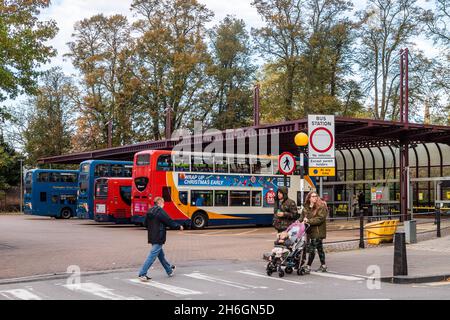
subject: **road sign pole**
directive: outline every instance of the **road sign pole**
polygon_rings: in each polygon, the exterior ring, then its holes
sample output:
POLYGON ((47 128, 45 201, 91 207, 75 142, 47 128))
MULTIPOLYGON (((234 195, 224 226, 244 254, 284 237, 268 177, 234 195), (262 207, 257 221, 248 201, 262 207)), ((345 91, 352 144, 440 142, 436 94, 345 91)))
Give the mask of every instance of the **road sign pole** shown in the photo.
POLYGON ((304 199, 304 155, 303 148, 301 147, 299 148, 300 152, 300 197, 301 195, 300 203, 300 207, 303 207, 304 199))

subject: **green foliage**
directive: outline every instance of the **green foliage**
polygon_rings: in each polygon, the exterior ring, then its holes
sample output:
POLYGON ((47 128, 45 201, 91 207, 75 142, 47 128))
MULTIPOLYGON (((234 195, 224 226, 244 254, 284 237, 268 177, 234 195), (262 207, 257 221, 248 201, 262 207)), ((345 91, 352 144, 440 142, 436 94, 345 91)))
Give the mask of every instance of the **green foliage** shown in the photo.
POLYGON ((20 181, 20 165, 18 160, 19 156, 16 152, 13 147, 12 147, 4 141, 2 136, 0 136, 0 190, 7 190, 11 186, 16 186, 20 181))
POLYGON ((54 21, 43 22, 38 20, 40 10, 49 6, 49 0, 7 0, 0 3, 0 102, 8 98, 14 98, 23 93, 33 93, 36 86, 36 80, 39 75, 38 68, 56 54, 55 50, 45 43, 54 37, 58 30, 54 21))

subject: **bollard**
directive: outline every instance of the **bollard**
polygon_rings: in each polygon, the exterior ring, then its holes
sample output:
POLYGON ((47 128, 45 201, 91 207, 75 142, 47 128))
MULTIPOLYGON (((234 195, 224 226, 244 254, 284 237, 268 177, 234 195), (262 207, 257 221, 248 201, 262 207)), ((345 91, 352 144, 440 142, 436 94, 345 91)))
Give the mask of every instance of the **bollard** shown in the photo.
POLYGON ((437 208, 436 213, 436 217, 437 233, 437 237, 440 238, 441 236, 441 212, 440 208, 437 208))
POLYGON ((405 232, 396 232, 394 239, 394 257, 393 276, 407 276, 408 272, 407 261, 405 232))
POLYGON ((360 211, 360 237, 359 248, 363 249, 365 248, 364 239, 364 215, 363 211, 360 211))
POLYGON ((406 243, 410 244, 415 243, 417 243, 417 234, 416 221, 414 220, 409 220, 404 222, 404 226, 406 238, 406 243))

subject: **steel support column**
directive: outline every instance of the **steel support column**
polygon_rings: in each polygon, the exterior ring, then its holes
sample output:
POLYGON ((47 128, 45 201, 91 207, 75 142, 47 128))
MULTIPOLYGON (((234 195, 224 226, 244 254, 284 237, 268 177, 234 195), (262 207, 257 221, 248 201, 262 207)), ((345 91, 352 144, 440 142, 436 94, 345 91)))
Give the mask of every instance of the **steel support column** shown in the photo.
MULTIPOLYGON (((425 143, 423 145, 426 151, 428 162, 427 173, 427 177, 430 178, 431 176, 431 158, 429 150, 425 143)), ((428 190, 428 206, 431 206, 431 183, 432 182, 428 181, 428 186, 427 184, 428 190)))
POLYGON ((409 220, 408 213, 408 194, 409 188, 408 184, 409 176, 409 145, 408 141, 401 141, 400 144, 400 213, 403 221, 409 220))

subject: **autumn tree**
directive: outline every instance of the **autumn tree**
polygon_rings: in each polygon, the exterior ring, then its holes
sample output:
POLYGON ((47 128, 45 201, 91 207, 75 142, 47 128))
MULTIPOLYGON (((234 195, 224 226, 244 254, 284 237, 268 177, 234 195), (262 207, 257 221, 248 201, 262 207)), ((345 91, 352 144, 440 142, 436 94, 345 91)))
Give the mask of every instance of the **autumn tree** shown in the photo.
POLYGON ((296 92, 295 75, 300 67, 300 55, 305 47, 305 40, 304 13, 303 8, 304 0, 254 0, 252 4, 265 23, 265 26, 258 29, 252 29, 252 33, 258 49, 267 62, 275 64, 274 68, 281 71, 278 78, 281 81, 280 88, 282 92, 279 106, 283 111, 284 118, 287 120, 293 115, 295 107, 294 97, 296 92))
POLYGON ((107 146, 108 136, 108 122, 112 121, 114 130, 113 139, 113 145, 123 145, 133 142, 132 117, 134 104, 130 95, 130 80, 132 76, 132 67, 131 60, 133 43, 130 26, 125 16, 115 15, 109 17, 99 14, 83 20, 76 23, 72 41, 68 43, 70 53, 66 55, 71 58, 74 65, 82 77, 81 85, 82 89, 82 96, 77 105, 80 116, 77 120, 78 129, 74 142, 78 143, 77 149, 97 149, 107 146))
POLYGON ((248 126, 252 120, 252 82, 254 79, 255 68, 252 63, 250 38, 243 20, 239 20, 228 15, 221 23, 213 28, 210 32, 211 53, 213 62, 209 70, 212 78, 211 85, 211 126, 218 129, 224 129, 248 126))
POLYGON ((352 2, 337 0, 311 0, 306 2, 305 43, 305 48, 300 57, 301 67, 296 77, 300 92, 299 100, 303 116, 311 113, 348 114, 354 109, 358 109, 358 91, 357 84, 347 79, 352 73, 352 52, 355 36, 354 32, 355 26, 345 16, 352 8, 352 2))
POLYGON ((377 119, 392 119, 390 115, 395 115, 399 113, 394 109, 398 106, 392 98, 398 96, 397 85, 399 82, 399 52, 401 48, 409 45, 413 36, 417 35, 419 27, 420 10, 416 4, 416 0, 400 0, 396 1, 388 0, 369 0, 366 9, 358 13, 361 23, 361 27, 359 31, 359 36, 361 43, 358 54, 358 61, 361 69, 366 90, 373 96, 372 107, 373 116, 377 119))
POLYGON ((263 86, 263 106, 264 112, 277 114, 286 120, 302 117, 310 113, 315 112, 350 115, 360 110, 362 106, 359 100, 361 96, 361 90, 356 82, 347 79, 352 73, 352 52, 355 36, 354 30, 356 26, 344 15, 351 10, 352 6, 350 2, 339 0, 282 0, 262 1, 257 0, 253 3, 266 23, 264 27, 253 31, 258 48, 264 57, 269 57, 261 75, 263 86))
POLYGON ((136 47, 135 76, 138 80, 140 91, 138 100, 141 108, 138 131, 142 133, 141 139, 151 139, 158 140, 162 138, 165 127, 167 111, 171 111, 171 122, 174 129, 191 126, 193 119, 204 119, 209 110, 209 104, 203 89, 207 81, 206 69, 212 63, 204 40, 206 35, 206 24, 214 14, 196 0, 134 0, 131 7, 133 11, 140 19, 133 25, 138 34, 136 47))
POLYGON ((36 96, 30 97, 29 104, 31 111, 26 122, 26 128, 23 134, 25 141, 24 151, 28 154, 28 163, 35 164, 40 157, 53 156, 64 154, 71 151, 71 137, 73 133, 74 104, 72 97, 78 93, 71 80, 58 68, 53 68, 43 74, 36 96))
POLYGON ((55 56, 56 52, 47 42, 55 36, 58 30, 54 21, 40 21, 38 18, 40 11, 48 7, 50 0, 5 0, 0 2, 0 102, 10 98, 12 99, 21 94, 35 92, 37 78, 40 74, 39 67, 49 61, 51 57, 55 56))

